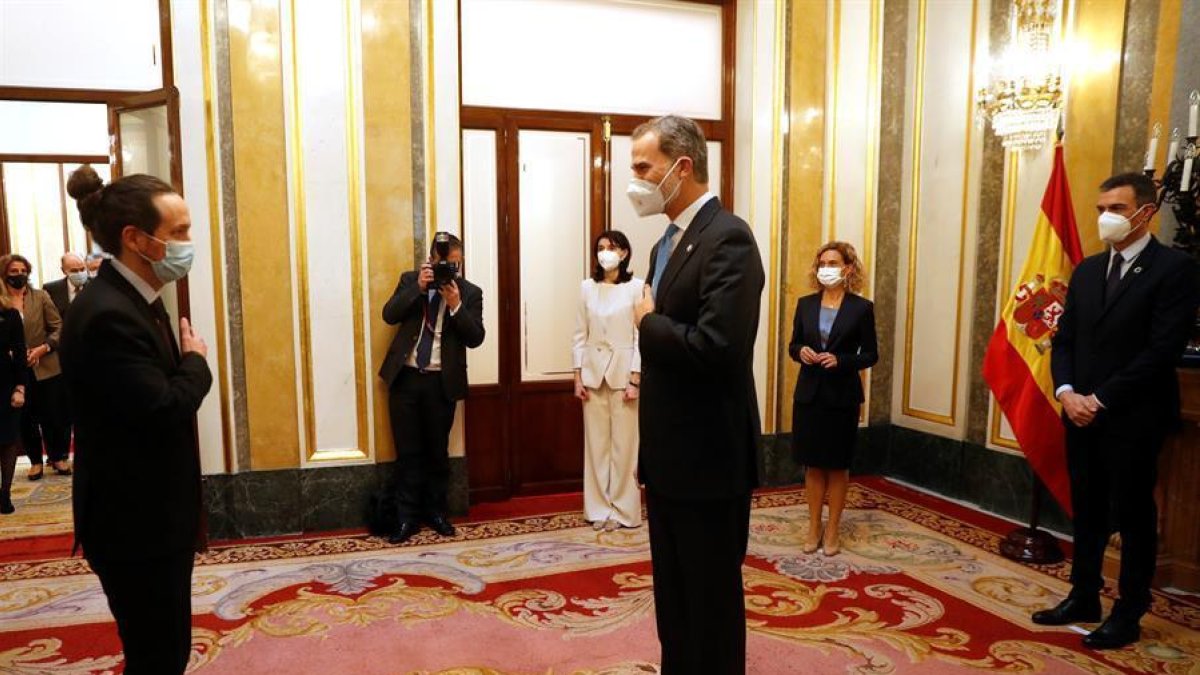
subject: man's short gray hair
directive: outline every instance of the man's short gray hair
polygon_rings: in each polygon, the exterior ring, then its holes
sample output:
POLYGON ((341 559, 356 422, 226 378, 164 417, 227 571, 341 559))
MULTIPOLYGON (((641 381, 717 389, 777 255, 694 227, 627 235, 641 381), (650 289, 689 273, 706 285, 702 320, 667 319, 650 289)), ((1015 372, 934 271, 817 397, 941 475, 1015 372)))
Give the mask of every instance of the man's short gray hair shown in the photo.
POLYGON ((673 115, 667 115, 652 119, 639 125, 633 132, 631 139, 635 140, 652 131, 658 136, 659 149, 673 161, 684 155, 692 159, 694 178, 701 184, 708 184, 707 144, 703 133, 695 121, 685 117, 673 115))

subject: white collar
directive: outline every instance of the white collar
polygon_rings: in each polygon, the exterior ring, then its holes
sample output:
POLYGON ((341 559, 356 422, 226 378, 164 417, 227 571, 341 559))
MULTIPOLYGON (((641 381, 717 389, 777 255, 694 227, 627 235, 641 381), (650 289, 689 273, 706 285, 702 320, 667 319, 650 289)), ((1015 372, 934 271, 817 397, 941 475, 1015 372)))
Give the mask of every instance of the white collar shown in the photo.
POLYGON ((161 293, 161 289, 156 291, 143 279, 135 272, 115 257, 108 261, 121 276, 124 277, 145 300, 147 304, 153 304, 159 297, 161 293))
MULTIPOLYGON (((1124 262, 1132 262, 1148 245, 1152 236, 1148 230, 1137 240, 1128 246, 1125 250, 1120 252, 1124 262)), ((1117 252, 1114 246, 1110 251, 1110 261, 1117 252)))
POLYGON ((702 195, 685 208, 673 222, 678 227, 681 232, 685 232, 695 217, 699 210, 711 199, 716 196, 709 191, 705 191, 702 195))

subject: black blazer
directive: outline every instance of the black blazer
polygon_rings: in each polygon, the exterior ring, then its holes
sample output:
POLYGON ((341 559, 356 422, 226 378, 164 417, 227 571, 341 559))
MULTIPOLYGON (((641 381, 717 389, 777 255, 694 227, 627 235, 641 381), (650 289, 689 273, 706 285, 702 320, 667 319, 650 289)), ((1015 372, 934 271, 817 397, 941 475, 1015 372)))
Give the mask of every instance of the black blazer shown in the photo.
POLYGON ((154 310, 113 265, 104 265, 77 297, 63 329, 61 353, 75 435, 73 499, 76 541, 88 555, 112 559, 140 559, 203 549, 201 478, 198 443, 195 431, 196 414, 213 381, 206 360, 195 352, 180 357, 172 335, 165 334, 155 319, 154 310))
POLYGON ((746 222, 726 211, 715 197, 701 207, 668 261, 658 261, 652 251, 649 278, 654 278, 656 265, 666 264, 656 295, 656 311, 644 318, 639 327, 639 346, 642 358, 639 473, 647 487, 666 497, 677 499, 730 498, 746 494, 758 484, 756 451, 761 428, 752 366, 764 272, 755 238, 746 222))
POLYGON ((17 385, 28 385, 32 380, 32 371, 27 367, 26 348, 22 318, 17 309, 0 309, 0 443, 14 443, 20 440, 19 426, 21 410, 11 407, 11 396, 17 385))
POLYGON ((61 317, 65 318, 68 309, 70 305, 70 301, 68 284, 70 283, 66 277, 44 284, 43 288, 50 296, 61 317))
POLYGON ((1075 270, 1069 283, 1065 308, 1052 341, 1052 371, 1055 388, 1069 383, 1081 395, 1095 394, 1105 408, 1094 423, 1115 424, 1133 432, 1157 430, 1178 420, 1181 405, 1175 369, 1196 320, 1198 297, 1197 263, 1187 254, 1162 245, 1153 237, 1122 279, 1111 299, 1105 302, 1104 293, 1110 255, 1108 251, 1084 259, 1075 270))
POLYGON ((838 407, 855 407, 865 400, 862 383, 857 371, 869 368, 878 361, 878 348, 872 302, 852 293, 846 293, 832 326, 828 344, 822 347, 819 322, 822 293, 818 292, 801 298, 797 301, 788 353, 793 360, 800 362, 800 349, 805 346, 817 352, 830 352, 837 356, 838 365, 832 369, 802 363, 794 394, 794 400, 801 403, 817 403, 838 407))
MULTIPOLYGON (((461 309, 452 316, 447 308, 443 320, 441 350, 441 372, 446 395, 452 401, 466 399, 468 390, 466 349, 478 347, 486 336, 483 321, 482 289, 459 277, 457 283, 462 301, 461 309)), ((378 373, 390 387, 403 369, 419 338, 427 300, 420 291, 415 270, 403 274, 393 295, 383 308, 382 319, 390 325, 401 324, 378 373)))

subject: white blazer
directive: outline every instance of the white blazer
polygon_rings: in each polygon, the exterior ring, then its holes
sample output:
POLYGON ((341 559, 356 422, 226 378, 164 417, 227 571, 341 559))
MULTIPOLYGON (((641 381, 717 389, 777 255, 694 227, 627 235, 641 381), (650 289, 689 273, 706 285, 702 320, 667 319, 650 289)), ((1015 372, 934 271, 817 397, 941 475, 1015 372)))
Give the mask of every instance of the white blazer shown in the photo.
POLYGON ((634 307, 642 295, 645 281, 636 277, 627 282, 619 284, 598 283, 589 278, 582 282, 579 307, 573 341, 573 367, 580 370, 582 383, 589 388, 599 388, 605 381, 612 389, 623 389, 628 385, 630 372, 640 372, 640 358, 637 329, 634 324, 634 307))

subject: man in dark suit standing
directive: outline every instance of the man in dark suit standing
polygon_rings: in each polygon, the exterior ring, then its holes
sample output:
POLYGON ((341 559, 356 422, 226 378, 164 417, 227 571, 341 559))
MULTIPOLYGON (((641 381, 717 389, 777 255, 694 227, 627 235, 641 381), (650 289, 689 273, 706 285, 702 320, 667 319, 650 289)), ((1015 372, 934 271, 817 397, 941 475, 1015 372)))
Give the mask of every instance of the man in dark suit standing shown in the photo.
POLYGON ((379 372, 389 388, 389 410, 396 450, 398 527, 388 541, 401 544, 419 531, 422 519, 442 536, 453 536, 456 530, 447 518, 449 470, 448 445, 457 401, 465 399, 468 392, 466 349, 478 347, 484 340, 482 290, 462 277, 463 245, 457 236, 437 232, 428 261, 418 270, 404 273, 392 297, 383 308, 383 320, 391 325, 401 324, 379 372))
POLYGON ((640 477, 646 486, 657 626, 662 649, 662 672, 666 675, 744 673, 746 638, 742 567, 748 543, 751 491, 757 484, 756 449, 761 428, 752 366, 764 273, 757 244, 747 223, 726 210, 708 188, 707 146, 700 128, 690 119, 668 115, 642 124, 632 134, 632 180, 627 194, 640 216, 664 213, 672 221, 652 253, 648 286, 636 311, 643 371, 640 421, 640 477))
POLYGON ((200 456, 195 428, 196 414, 212 383, 205 344, 183 318, 177 345, 160 295, 164 285, 187 275, 193 258, 189 211, 182 197, 163 181, 144 174, 127 175, 106 186, 86 164, 72 174, 66 189, 78 202, 81 219, 96 241, 114 256, 73 303, 62 335, 61 355, 75 429, 76 458, 73 497, 76 541, 100 580, 116 622, 125 654, 125 673, 132 675, 183 674, 189 659, 191 644, 191 578, 195 553, 204 547, 200 456))
POLYGON ((1074 271, 1052 349, 1052 371, 1058 400, 1062 403, 1071 484, 1075 552, 1071 574, 1072 592, 1054 608, 1034 613, 1033 622, 1049 626, 1101 620, 1102 560, 1111 531, 1120 531, 1122 544, 1119 597, 1108 620, 1083 639, 1086 646, 1097 649, 1118 648, 1140 640, 1140 617, 1150 608, 1157 549, 1157 511, 1154 497, 1157 457, 1169 429, 1179 421, 1180 403, 1175 368, 1195 321, 1198 301, 1196 264, 1190 256, 1161 244, 1147 229, 1157 206, 1153 181, 1139 172, 1110 177, 1101 185, 1097 205, 1100 238, 1111 246, 1108 251, 1086 258, 1074 271))
POLYGON ((42 287, 50 296, 61 317, 65 318, 69 307, 87 282, 89 277, 83 258, 74 253, 65 253, 61 259, 61 267, 64 277, 47 283, 42 287))

